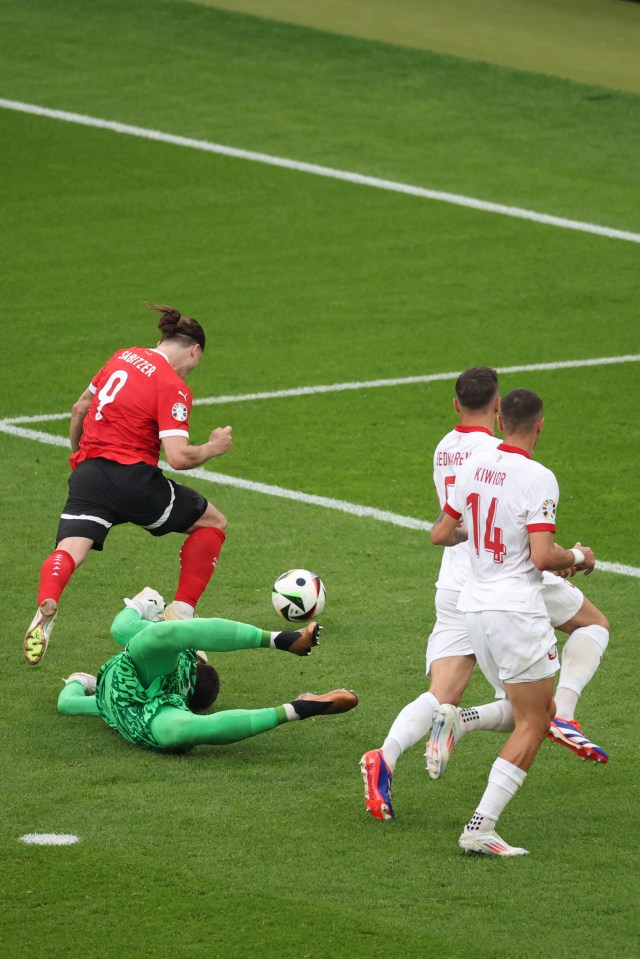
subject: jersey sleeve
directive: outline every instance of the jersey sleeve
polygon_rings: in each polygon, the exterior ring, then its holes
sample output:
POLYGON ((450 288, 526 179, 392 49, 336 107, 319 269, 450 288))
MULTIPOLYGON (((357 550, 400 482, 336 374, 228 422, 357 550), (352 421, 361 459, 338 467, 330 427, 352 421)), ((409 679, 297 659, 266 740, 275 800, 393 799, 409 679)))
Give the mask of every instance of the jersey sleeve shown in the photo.
POLYGON ((459 470, 454 482, 449 485, 446 491, 445 503, 443 508, 446 514, 459 521, 461 520, 464 510, 464 505, 460 500, 460 494, 464 485, 466 474, 466 464, 459 470))
POLYGON ((442 442, 435 448, 433 458, 433 482, 440 507, 442 510, 450 498, 450 488, 455 483, 456 473, 456 467, 446 464, 447 451, 444 447, 447 440, 450 434, 447 435, 442 442))
POLYGON ((435 455, 434 457, 433 482, 440 507, 443 508, 447 498, 447 493, 443 477, 442 471, 435 463, 435 455))
POLYGON ((100 383, 104 376, 106 365, 105 365, 94 375, 88 387, 91 393, 95 395, 99 389, 100 383))
POLYGON ((185 384, 178 381, 169 381, 160 387, 158 395, 158 427, 160 440, 173 436, 182 436, 189 439, 189 418, 192 407, 192 394, 185 384))
POLYGON ((526 521, 527 532, 556 532, 556 514, 559 497, 559 489, 557 481, 553 473, 548 470, 544 470, 533 481, 527 490, 526 505, 527 510, 526 521))

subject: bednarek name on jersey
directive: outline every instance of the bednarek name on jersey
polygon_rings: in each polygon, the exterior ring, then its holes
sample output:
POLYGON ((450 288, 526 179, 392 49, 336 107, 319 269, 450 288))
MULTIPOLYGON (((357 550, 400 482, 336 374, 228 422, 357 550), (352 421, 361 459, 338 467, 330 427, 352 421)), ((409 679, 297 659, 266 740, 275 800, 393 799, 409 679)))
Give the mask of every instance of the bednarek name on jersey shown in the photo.
POLYGON ((473 452, 470 450, 460 450, 453 452, 437 449, 434 458, 434 467, 445 466, 459 466, 463 464, 468 456, 473 452))

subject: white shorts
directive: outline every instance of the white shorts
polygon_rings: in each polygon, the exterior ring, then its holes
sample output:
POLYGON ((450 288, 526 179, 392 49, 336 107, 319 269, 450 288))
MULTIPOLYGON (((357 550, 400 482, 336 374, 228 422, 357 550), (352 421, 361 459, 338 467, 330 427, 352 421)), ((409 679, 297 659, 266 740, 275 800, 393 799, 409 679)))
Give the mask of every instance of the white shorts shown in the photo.
POLYGON ((474 654, 468 635, 464 614, 457 609, 459 592, 455 590, 437 589, 435 598, 436 622, 427 643, 426 658, 426 673, 430 675, 431 665, 435 660, 455 656, 466 656, 474 654))
MULTIPOLYGON (((431 665, 435 660, 455 656, 473 655, 474 653, 468 634, 464 614, 457 609, 459 591, 437 588, 435 597, 436 621, 427 643, 426 656, 426 674, 430 675, 431 665)), ((568 581, 548 572, 544 572, 542 597, 552 626, 556 628, 572 619, 582 606, 584 595, 581 590, 568 581)))
POLYGON ((544 615, 526 614, 510 611, 485 610, 466 613, 465 617, 470 641, 479 666, 487 679, 494 687, 497 693, 504 692, 506 683, 520 683, 536 681, 552 677, 559 668, 555 635, 548 618, 544 615))
POLYGON ((584 594, 569 581, 545 571, 543 575, 543 588, 542 595, 552 626, 556 628, 572 619, 582 606, 584 599, 584 594))

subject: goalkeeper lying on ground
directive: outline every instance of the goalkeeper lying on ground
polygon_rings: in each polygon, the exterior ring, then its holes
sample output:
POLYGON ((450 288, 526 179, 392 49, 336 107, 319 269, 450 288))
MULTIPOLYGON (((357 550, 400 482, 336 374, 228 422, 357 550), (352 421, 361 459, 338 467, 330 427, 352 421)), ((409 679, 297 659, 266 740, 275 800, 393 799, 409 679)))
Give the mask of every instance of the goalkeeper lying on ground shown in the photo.
POLYGON ((114 656, 100 669, 97 678, 87 673, 71 673, 58 699, 58 711, 68 715, 97 715, 129 741, 143 747, 164 751, 184 751, 201 744, 223 745, 245 739, 292 720, 345 712, 355 707, 359 699, 350 691, 341 688, 322 695, 303 693, 291 702, 277 707, 252 710, 231 710, 202 716, 191 710, 205 710, 216 698, 219 688, 217 673, 207 662, 206 652, 223 652, 248 648, 271 647, 301 656, 309 654, 318 641, 319 626, 313 622, 300 631, 269 632, 253 626, 221 619, 159 620, 165 604, 159 593, 147 587, 130 600, 125 600, 126 608, 115 617, 111 629, 112 637, 125 648, 114 656))

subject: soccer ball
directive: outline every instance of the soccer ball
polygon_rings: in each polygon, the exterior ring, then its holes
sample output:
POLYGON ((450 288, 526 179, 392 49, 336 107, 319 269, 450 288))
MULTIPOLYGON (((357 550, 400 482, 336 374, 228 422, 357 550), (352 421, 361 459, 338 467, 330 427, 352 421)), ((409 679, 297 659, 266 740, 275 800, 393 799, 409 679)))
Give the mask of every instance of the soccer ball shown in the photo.
POLYGON ((326 593, 324 585, 319 577, 310 571, 303 569, 292 569, 282 574, 276 581, 273 588, 272 601, 275 609, 284 619, 294 622, 310 620, 320 615, 325 605, 326 593))

